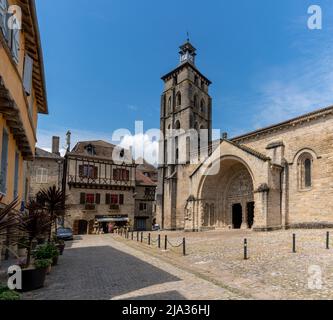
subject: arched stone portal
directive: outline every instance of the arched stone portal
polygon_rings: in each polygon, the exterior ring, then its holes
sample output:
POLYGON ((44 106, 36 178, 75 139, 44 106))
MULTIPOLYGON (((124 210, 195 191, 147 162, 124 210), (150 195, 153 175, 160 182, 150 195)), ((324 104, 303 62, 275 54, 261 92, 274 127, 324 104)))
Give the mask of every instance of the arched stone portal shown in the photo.
POLYGON ((221 169, 217 175, 207 176, 202 187, 201 198, 204 203, 204 220, 203 226, 217 227, 242 228, 251 228, 253 224, 253 212, 248 212, 249 204, 254 202, 254 188, 251 174, 245 164, 242 163, 240 159, 232 158, 221 161, 221 169), (249 223, 250 215, 251 218, 249 223))

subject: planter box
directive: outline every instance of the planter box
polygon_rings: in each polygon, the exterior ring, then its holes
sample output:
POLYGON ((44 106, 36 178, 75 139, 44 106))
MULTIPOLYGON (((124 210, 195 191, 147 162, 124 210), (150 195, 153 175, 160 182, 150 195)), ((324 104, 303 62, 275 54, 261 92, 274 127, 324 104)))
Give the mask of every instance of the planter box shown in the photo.
POLYGON ((25 292, 36 290, 41 288, 44 287, 45 277, 46 279, 47 268, 43 269, 26 269, 22 270, 22 290, 18 291, 25 292))

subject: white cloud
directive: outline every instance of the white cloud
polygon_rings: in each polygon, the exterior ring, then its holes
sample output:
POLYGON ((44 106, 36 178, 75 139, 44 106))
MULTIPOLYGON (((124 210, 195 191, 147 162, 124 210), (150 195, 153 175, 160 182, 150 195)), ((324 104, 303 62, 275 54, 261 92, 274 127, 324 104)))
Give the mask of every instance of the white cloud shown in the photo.
MULTIPOLYGON (((71 149, 80 141, 88 141, 103 140, 120 146, 127 149, 132 149, 132 154, 134 159, 143 158, 149 163, 155 165, 158 163, 158 139, 151 139, 148 134, 125 135, 120 142, 116 142, 112 141, 112 133, 108 134, 104 132, 91 131, 76 129, 70 129, 71 133, 71 149)), ((53 136, 60 136, 60 151, 63 156, 66 151, 66 134, 68 130, 67 128, 55 128, 48 130, 42 129, 38 131, 38 141, 37 146, 47 151, 51 152, 52 140, 53 136)))

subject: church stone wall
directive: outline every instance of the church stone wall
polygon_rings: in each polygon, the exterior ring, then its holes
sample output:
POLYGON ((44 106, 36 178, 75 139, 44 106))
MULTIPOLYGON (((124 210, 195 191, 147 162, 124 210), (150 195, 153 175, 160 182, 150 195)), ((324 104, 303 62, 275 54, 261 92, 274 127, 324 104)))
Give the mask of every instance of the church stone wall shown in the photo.
MULTIPOLYGON (((272 157, 272 149, 268 150, 265 148, 270 144, 280 141, 284 143, 284 152, 283 156, 287 163, 288 167, 288 184, 286 200, 287 201, 286 224, 290 226, 315 226, 325 224, 333 224, 333 116, 330 115, 292 126, 288 128, 264 135, 259 135, 255 137, 236 141, 272 157), (300 189, 300 180, 298 158, 304 151, 313 154, 312 187, 307 190, 300 189)), ((277 193, 274 197, 278 197, 277 193)))

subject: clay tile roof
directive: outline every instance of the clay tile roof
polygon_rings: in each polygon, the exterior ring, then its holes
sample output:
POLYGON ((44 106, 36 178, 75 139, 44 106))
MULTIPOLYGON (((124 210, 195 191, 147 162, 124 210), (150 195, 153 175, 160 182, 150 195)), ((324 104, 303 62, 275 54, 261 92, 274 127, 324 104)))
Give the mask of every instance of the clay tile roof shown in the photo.
POLYGON ((61 160, 63 159, 62 157, 58 155, 36 147, 35 157, 38 158, 42 158, 57 159, 61 160))
POLYGON ((145 186, 156 186, 157 184, 148 177, 143 174, 140 170, 136 170, 136 182, 138 185, 145 186))

